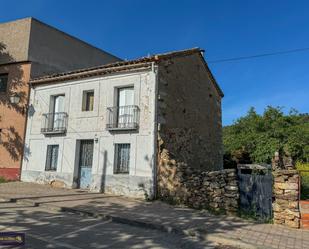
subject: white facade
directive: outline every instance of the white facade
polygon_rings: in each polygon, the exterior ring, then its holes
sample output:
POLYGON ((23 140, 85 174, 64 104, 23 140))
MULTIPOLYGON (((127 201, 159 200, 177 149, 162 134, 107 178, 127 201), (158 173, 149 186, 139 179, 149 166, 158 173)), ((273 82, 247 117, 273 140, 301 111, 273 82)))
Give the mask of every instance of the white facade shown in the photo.
POLYGON ((44 85, 38 85, 31 89, 25 144, 25 150, 22 168, 22 181, 49 183, 54 180, 63 182, 68 187, 76 188, 80 187, 80 140, 93 140, 93 157, 91 171, 91 179, 90 190, 137 197, 152 197, 154 192, 156 166, 155 157, 156 152, 154 147, 156 136, 155 122, 156 88, 156 71, 149 69, 145 69, 140 71, 120 73, 63 82, 57 82, 44 85), (138 129, 128 129, 108 130, 106 127, 109 121, 107 115, 107 108, 117 106, 117 90, 124 87, 134 87, 134 98, 128 100, 130 104, 134 101, 134 105, 139 107, 138 129), (62 134, 43 134, 41 130, 42 126, 42 114, 51 112, 52 108, 51 97, 57 95, 64 95, 64 102, 63 111, 68 114, 66 132, 62 134), (130 144, 129 172, 124 174, 114 173, 115 163, 115 144, 130 144), (57 169, 53 171, 46 171, 47 153, 47 145, 59 145, 57 160, 57 169), (83 99, 84 91, 94 90, 93 111, 83 111, 83 99))

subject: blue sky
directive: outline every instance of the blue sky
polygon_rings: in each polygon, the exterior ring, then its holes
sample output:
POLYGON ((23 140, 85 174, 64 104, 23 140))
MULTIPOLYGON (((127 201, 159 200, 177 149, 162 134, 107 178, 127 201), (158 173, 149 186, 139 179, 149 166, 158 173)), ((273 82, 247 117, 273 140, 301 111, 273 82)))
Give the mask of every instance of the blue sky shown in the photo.
MULTIPOLYGON (((199 1, 163 0, 149 1, 145 0, 109 1, 90 0, 86 1, 34 0, 21 1, 15 0, 0 0, 1 9, 0 22, 31 16, 35 17, 45 22, 122 58, 131 59, 149 54, 195 47, 200 47, 206 50, 205 55, 207 61, 235 57, 259 54, 298 48, 309 47, 309 1, 278 0, 269 1, 258 0, 245 1, 235 0, 199 1)), ((309 51, 305 52, 222 63, 209 63, 210 68, 225 94, 223 101, 223 125, 230 124, 239 117, 245 114, 252 105, 259 113, 268 105, 283 106, 287 112, 292 107, 302 112, 309 112, 309 51)))

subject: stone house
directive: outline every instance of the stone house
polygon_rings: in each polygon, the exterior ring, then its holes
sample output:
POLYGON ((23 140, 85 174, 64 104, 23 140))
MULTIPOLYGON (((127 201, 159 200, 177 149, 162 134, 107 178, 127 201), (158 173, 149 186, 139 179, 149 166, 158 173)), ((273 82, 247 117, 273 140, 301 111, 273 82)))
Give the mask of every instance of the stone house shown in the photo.
POLYGON ((121 60, 120 59, 108 53, 94 47, 82 41, 37 20, 33 18, 26 18, 10 22, 0 23, 0 176, 9 179, 18 179, 19 177, 23 151, 27 109, 29 93, 29 82, 30 78, 52 73, 56 73, 109 63, 121 60))
POLYGON ((203 57, 203 51, 198 48, 188 50, 159 54, 134 60, 108 64, 102 66, 32 79, 25 145, 25 153, 23 161, 21 180, 29 182, 49 183, 71 188, 78 188, 136 197, 152 198, 168 189, 171 181, 176 181, 177 169, 189 165, 194 169, 209 170, 222 169, 221 99, 223 94, 211 73, 203 57))

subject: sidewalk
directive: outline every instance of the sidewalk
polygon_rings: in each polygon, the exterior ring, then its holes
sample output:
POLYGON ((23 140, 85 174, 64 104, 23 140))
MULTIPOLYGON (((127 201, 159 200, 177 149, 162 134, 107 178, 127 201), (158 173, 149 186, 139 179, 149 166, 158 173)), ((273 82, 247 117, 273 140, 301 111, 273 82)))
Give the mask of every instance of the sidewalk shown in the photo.
POLYGON ((221 243, 227 243, 245 248, 261 248, 302 249, 309 248, 309 231, 285 228, 281 226, 270 224, 258 224, 234 217, 222 216, 215 216, 206 211, 200 211, 182 207, 171 206, 158 201, 152 202, 147 202, 120 197, 74 190, 55 189, 41 184, 19 183, 12 183, 0 184, 0 197, 10 199, 6 201, 16 201, 34 205, 39 205, 48 208, 94 216, 104 218, 110 218, 117 222, 156 229, 167 232, 182 233, 200 237, 200 238, 221 243))

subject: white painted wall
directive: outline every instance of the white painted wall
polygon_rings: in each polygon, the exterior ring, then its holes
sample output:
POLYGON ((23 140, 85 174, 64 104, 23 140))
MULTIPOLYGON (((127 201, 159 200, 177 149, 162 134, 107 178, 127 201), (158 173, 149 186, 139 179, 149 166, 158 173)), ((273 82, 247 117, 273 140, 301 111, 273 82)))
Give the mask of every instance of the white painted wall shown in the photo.
POLYGON ((30 113, 28 117, 25 146, 25 153, 22 170, 22 180, 26 181, 47 183, 55 179, 65 182, 68 187, 75 187, 74 178, 78 173, 78 166, 76 154, 78 144, 77 140, 98 138, 98 142, 94 144, 91 190, 96 191, 103 191, 116 194, 122 194, 130 196, 144 196, 146 190, 147 195, 152 196, 153 184, 154 139, 155 115, 155 89, 156 73, 150 70, 144 71, 111 75, 40 86, 31 89, 30 100, 30 113), (134 103, 140 107, 140 116, 139 129, 135 131, 119 131, 111 132, 106 130, 107 108, 113 106, 115 102, 115 88, 134 85, 134 103), (47 136, 41 135, 42 113, 49 113, 49 105, 50 95, 65 94, 65 110, 68 114, 68 126, 66 135, 47 136), (131 143, 130 168, 130 173, 127 175, 113 174, 114 158, 114 143, 131 143), (59 150, 57 172, 45 172, 46 151, 48 144, 59 144, 59 150), (84 90, 94 90, 94 109, 90 112, 82 112, 82 95, 84 90))

